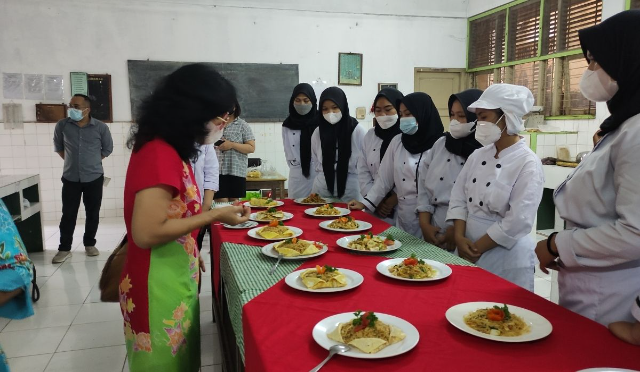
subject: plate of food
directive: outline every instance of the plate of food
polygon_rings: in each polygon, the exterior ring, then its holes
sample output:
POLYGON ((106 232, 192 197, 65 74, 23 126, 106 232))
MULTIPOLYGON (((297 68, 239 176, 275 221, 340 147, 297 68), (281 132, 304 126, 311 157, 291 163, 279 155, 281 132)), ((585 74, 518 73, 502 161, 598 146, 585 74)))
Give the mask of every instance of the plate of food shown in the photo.
POLYGON ((322 205, 333 202, 338 202, 339 200, 335 198, 324 198, 317 194, 313 193, 308 196, 309 197, 294 199, 294 203, 305 205, 322 205))
POLYGON ((223 227, 231 229, 249 229, 258 226, 258 223, 254 221, 245 221, 245 222, 235 225, 222 224, 223 227))
POLYGON ((443 279, 451 275, 452 271, 450 267, 442 263, 431 260, 419 258, 414 254, 407 258, 401 258, 389 259, 379 263, 376 268, 381 274, 394 279, 409 281, 434 281, 443 279))
POLYGON ((363 221, 356 220, 350 216, 344 216, 334 220, 324 221, 319 224, 321 228, 332 231, 344 232, 345 231, 352 231, 354 232, 370 230, 373 227, 370 223, 363 221))
POLYGON ((320 346, 328 350, 332 346, 338 344, 348 344, 352 349, 340 355, 349 357, 367 359, 378 359, 396 356, 408 352, 416 346, 419 340, 419 332, 412 324, 400 318, 391 315, 358 310, 352 313, 341 313, 326 318, 317 323, 312 331, 313 338, 320 346))
POLYGON ((270 198, 264 197, 262 198, 252 198, 248 201, 244 203, 244 206, 256 208, 267 208, 280 206, 284 205, 284 201, 274 200, 270 198))
POLYGON ((532 311, 514 305, 502 304, 494 302, 469 302, 456 305, 448 309, 445 315, 448 321, 457 328, 472 335, 491 340, 505 342, 527 342, 537 340, 548 336, 552 331, 552 325, 546 318, 532 311))
POLYGON ((305 214, 315 217, 337 217, 349 215, 352 212, 348 209, 333 206, 333 204, 326 204, 319 207, 309 208, 305 210, 305 214))
POLYGON ((295 271, 285 277, 285 283, 295 289, 303 291, 323 293, 345 291, 358 287, 364 281, 364 277, 356 271, 345 269, 332 267, 328 265, 316 265, 316 268, 303 269, 295 271))
POLYGON ((399 241, 395 240, 391 234, 387 234, 386 236, 380 235, 374 235, 370 232, 360 235, 352 235, 341 238, 336 241, 337 245, 348 250, 363 252, 369 252, 373 253, 394 251, 400 248, 402 244, 399 241))
POLYGON ((257 227, 250 230, 247 233, 250 237, 258 239, 265 240, 278 241, 300 236, 303 232, 300 228, 288 226, 285 226, 282 221, 274 220, 264 227, 257 227))
POLYGON ((278 254, 282 254, 285 260, 305 259, 315 257, 323 254, 328 251, 328 247, 323 242, 309 241, 293 237, 295 238, 290 238, 283 241, 269 244, 262 248, 262 253, 269 257, 278 258, 278 254))
POLYGON ((293 214, 279 210, 275 207, 271 207, 266 210, 255 213, 251 213, 250 220, 260 222, 270 222, 274 220, 278 220, 283 221, 289 220, 293 218, 293 214))

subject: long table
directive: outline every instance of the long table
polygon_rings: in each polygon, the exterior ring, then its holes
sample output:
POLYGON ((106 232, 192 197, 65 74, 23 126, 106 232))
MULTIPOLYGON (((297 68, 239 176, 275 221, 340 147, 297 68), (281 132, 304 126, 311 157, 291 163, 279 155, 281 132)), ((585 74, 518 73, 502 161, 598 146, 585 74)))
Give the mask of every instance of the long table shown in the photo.
POLYGON ((467 262, 362 212, 352 212, 356 219, 372 222, 372 233, 390 233, 403 244, 400 250, 379 255, 352 253, 337 246, 335 240, 349 234, 328 232, 317 227, 321 219, 304 215, 304 207, 287 200, 282 208, 295 216, 287 225, 299 227, 305 231, 301 238, 322 241, 328 244, 330 250, 322 256, 305 261, 283 261, 273 276, 266 273, 276 260, 263 255, 260 250, 264 243, 246 236, 246 230, 231 230, 215 225, 213 229, 213 284, 216 295, 214 305, 223 355, 225 370, 272 371, 300 371, 312 369, 327 355, 327 351, 316 344, 311 335, 314 324, 329 316, 360 309, 395 315, 413 324, 420 331, 420 341, 412 351, 396 357, 379 360, 364 360, 337 356, 324 367, 325 371, 370 370, 376 371, 467 370, 500 370, 537 371, 543 369, 570 371, 603 366, 640 369, 640 350, 613 337, 606 328, 510 283, 467 262), (470 301, 487 301, 510 304, 529 309, 547 318, 554 327, 549 337, 529 343, 509 344, 486 340, 464 333, 449 324, 444 315, 448 307, 470 301), (364 283, 353 290, 335 293, 308 293, 289 288, 282 279, 289 273, 299 268, 313 267, 318 263, 357 271, 364 276, 364 283), (430 283, 407 283, 384 277, 375 270, 376 264, 390 257, 408 257, 411 253, 451 265, 453 273, 448 279, 430 283))

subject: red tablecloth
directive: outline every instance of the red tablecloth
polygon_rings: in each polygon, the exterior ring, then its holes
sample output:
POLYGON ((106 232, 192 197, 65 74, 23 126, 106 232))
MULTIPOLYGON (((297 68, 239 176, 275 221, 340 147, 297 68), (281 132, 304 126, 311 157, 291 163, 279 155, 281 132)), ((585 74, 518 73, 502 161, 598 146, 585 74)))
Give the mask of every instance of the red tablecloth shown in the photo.
MULTIPOLYGON (((300 227, 303 231, 301 238, 314 240, 323 242, 328 245, 329 251, 336 251, 340 249, 335 243, 335 241, 346 234, 343 232, 334 232, 320 228, 319 223, 326 220, 321 218, 309 216, 304 213, 304 210, 314 206, 295 204, 293 200, 287 199, 279 209, 294 214, 292 219, 284 222, 287 226, 300 227)), ((219 265, 220 249, 222 242, 259 246, 263 246, 269 243, 269 242, 252 238, 247 235, 248 229, 228 229, 219 224, 213 224, 211 230, 211 237, 213 241, 212 258, 213 263, 212 276, 212 285, 217 299, 218 295, 220 278, 220 270, 219 265)), ((380 233, 390 227, 390 225, 371 215, 361 211, 352 211, 351 216, 358 220, 370 222, 373 226, 371 230, 374 234, 380 233)), ((345 203, 334 203, 335 206, 345 208, 347 207, 345 203)), ((252 212, 260 211, 265 209, 252 209, 252 212)), ((266 226, 266 224, 260 224, 260 226, 266 226)))
MULTIPOLYGON (((386 258, 367 256, 355 256, 342 252, 328 252, 322 260, 325 264, 355 270, 365 276, 364 284, 353 290, 330 294, 318 294, 303 292, 291 288, 281 281, 243 306, 243 323, 246 370, 251 372, 266 371, 308 371, 325 358, 328 352, 314 342, 311 334, 314 325, 321 320, 334 314, 362 309, 394 315, 411 322, 420 331, 420 340, 416 348, 405 354, 388 359, 366 360, 335 356, 322 371, 541 371, 574 371, 586 368, 607 366, 640 369, 640 348, 625 343, 615 338, 605 327, 561 307, 479 268, 452 266, 453 274, 445 280, 431 283, 408 283, 388 278, 376 272, 375 265, 386 258), (532 310, 548 319, 553 324, 553 331, 547 338, 529 343, 510 344, 482 339, 463 332, 448 323, 445 317, 445 311, 453 305, 472 301, 492 301, 511 304, 532 310)), ((315 265, 316 261, 303 264, 303 268, 315 265)))

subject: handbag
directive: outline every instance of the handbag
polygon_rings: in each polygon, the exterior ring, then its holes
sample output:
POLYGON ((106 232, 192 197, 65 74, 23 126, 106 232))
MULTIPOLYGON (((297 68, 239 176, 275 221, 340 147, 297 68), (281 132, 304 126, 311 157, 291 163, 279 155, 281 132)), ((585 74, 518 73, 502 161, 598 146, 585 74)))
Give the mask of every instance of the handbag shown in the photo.
POLYGON ((119 285, 123 268, 125 263, 127 252, 127 237, 125 236, 120 244, 112 253, 106 262, 101 275, 99 283, 99 288, 101 292, 100 299, 103 302, 119 302, 119 285))

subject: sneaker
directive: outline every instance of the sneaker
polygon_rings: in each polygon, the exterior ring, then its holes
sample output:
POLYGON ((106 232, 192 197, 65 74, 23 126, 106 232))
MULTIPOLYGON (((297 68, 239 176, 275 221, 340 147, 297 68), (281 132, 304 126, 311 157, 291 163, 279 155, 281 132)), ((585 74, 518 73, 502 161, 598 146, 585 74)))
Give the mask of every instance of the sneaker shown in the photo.
POLYGON ((94 246, 85 246, 85 249, 87 256, 96 256, 100 254, 99 250, 94 246))
POLYGON ((61 263, 65 261, 72 256, 71 252, 69 251, 58 251, 57 253, 52 260, 53 265, 54 264, 61 263))

